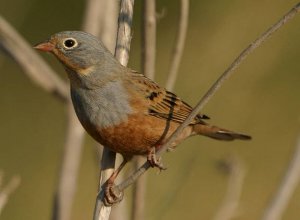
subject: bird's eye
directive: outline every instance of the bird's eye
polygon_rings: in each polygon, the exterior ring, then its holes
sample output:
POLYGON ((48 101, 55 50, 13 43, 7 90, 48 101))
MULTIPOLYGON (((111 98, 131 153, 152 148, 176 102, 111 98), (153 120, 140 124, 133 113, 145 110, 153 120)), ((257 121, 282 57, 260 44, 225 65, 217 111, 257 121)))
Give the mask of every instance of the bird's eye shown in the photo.
POLYGON ((72 38, 67 38, 69 39, 64 40, 63 44, 66 49, 71 49, 77 46, 78 44, 76 40, 72 38))

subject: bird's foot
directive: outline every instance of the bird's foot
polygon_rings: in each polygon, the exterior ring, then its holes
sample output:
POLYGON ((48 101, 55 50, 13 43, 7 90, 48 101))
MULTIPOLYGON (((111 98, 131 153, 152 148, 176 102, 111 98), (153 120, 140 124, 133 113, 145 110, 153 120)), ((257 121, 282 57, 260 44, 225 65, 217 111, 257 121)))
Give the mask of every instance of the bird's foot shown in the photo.
POLYGON ((104 197, 103 201, 105 206, 111 206, 116 203, 120 203, 118 202, 122 201, 124 195, 123 191, 121 191, 116 187, 114 183, 108 183, 105 190, 104 197))
POLYGON ((156 153, 156 151, 154 147, 153 147, 149 153, 148 152, 147 159, 149 163, 150 163, 151 167, 157 167, 160 171, 162 170, 166 170, 167 168, 163 166, 161 159, 161 157, 157 158, 156 153))

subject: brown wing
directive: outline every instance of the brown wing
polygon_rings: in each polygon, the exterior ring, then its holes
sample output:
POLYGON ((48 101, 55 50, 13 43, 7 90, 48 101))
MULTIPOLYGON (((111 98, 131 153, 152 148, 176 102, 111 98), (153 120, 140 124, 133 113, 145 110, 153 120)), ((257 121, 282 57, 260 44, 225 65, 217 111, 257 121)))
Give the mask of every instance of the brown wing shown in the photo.
MULTIPOLYGON (((182 123, 192 111, 192 107, 185 102, 180 99, 177 95, 162 88, 157 84, 143 75, 137 72, 133 72, 130 78, 134 81, 134 86, 139 90, 139 94, 143 94, 147 101, 148 113, 153 116, 170 120, 180 123, 182 123)), ((198 114, 195 118, 192 124, 205 123, 200 119, 209 119, 209 117, 205 115, 198 114)))

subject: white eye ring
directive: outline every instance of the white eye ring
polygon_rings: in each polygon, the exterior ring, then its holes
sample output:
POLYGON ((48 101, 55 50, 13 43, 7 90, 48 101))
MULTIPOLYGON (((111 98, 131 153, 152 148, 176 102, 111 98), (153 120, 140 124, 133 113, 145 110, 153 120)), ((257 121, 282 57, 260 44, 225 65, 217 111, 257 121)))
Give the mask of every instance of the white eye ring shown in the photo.
POLYGON ((66 38, 63 42, 63 47, 68 50, 68 49, 72 49, 78 46, 78 41, 77 43, 76 39, 72 38, 66 38))

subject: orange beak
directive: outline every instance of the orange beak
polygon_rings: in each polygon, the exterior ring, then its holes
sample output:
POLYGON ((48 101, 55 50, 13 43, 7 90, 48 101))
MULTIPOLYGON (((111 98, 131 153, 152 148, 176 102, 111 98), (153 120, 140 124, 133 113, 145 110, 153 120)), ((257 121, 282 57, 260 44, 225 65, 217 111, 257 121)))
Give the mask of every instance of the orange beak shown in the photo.
POLYGON ((54 46, 51 42, 47 41, 40 43, 34 46, 33 48, 40 50, 40 51, 49 52, 53 51, 54 47, 54 46))

